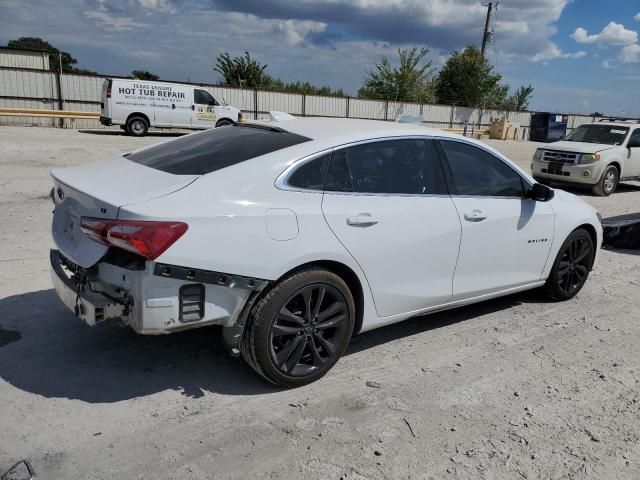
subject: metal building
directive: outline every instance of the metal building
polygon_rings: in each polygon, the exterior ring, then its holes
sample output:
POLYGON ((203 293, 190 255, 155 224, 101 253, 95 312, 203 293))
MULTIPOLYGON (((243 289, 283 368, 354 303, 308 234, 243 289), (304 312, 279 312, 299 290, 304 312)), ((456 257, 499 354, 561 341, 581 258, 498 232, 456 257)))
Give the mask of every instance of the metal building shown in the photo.
POLYGON ((24 68, 42 70, 48 70, 50 69, 48 52, 37 50, 33 50, 15 49, 7 47, 0 47, 0 67, 20 68, 24 68))

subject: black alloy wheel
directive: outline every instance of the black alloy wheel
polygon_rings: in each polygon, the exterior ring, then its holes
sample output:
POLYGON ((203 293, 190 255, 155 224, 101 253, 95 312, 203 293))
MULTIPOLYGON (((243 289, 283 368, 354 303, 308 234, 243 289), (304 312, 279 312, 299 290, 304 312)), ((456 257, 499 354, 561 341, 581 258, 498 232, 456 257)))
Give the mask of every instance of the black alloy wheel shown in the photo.
POLYGON ((243 358, 258 373, 269 381, 279 386, 290 388, 302 386, 318 380, 332 368, 346 350, 355 327, 356 309, 352 292, 343 279, 335 273, 312 265, 290 273, 267 290, 253 308, 247 322, 240 347, 243 358))
POLYGON ((559 252, 544 289, 552 299, 559 300, 567 300, 573 298, 583 287, 592 268, 594 257, 594 246, 593 241, 589 233, 582 229, 578 229, 569 236, 562 246, 559 252))
POLYGON ((343 338, 348 327, 348 310, 346 300, 338 290, 326 284, 313 284, 304 287, 290 296, 278 313, 271 327, 270 338, 271 355, 273 363, 282 373, 293 376, 306 376, 334 361, 339 351, 339 341, 343 338))

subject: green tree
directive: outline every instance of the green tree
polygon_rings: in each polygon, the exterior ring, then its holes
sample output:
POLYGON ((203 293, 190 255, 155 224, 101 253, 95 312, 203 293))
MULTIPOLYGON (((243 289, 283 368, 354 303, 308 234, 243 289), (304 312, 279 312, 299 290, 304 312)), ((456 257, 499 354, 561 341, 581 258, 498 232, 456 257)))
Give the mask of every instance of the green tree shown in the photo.
POLYGON ((272 80, 270 76, 265 72, 267 65, 263 65, 255 59, 251 57, 249 53, 245 52, 244 56, 231 57, 227 52, 218 55, 214 69, 214 71, 218 72, 223 78, 224 85, 235 87, 260 88, 266 88, 271 84, 272 80))
POLYGON ((461 52, 455 51, 447 61, 438 75, 436 93, 438 103, 475 107, 483 106, 490 107, 503 107, 507 99, 508 86, 501 84, 502 76, 494 72, 492 67, 478 48, 474 46, 469 46, 461 52))
POLYGON ((150 72, 146 70, 134 70, 131 72, 131 76, 135 79, 151 81, 158 81, 160 77, 157 75, 150 72))
POLYGON ((358 93, 358 97, 377 99, 393 100, 403 102, 433 102, 435 90, 433 79, 433 70, 431 61, 422 62, 430 51, 427 47, 414 46, 410 49, 398 49, 399 61, 399 66, 393 68, 389 59, 384 55, 373 71, 368 72, 363 84, 358 93))
POLYGON ((286 83, 279 79, 273 79, 269 85, 269 88, 275 90, 296 93, 301 93, 313 95, 336 96, 345 96, 345 95, 342 89, 333 90, 330 86, 324 86, 318 87, 312 84, 307 81, 303 82, 298 81, 286 83))
POLYGON ((58 72, 62 64, 62 73, 95 73, 82 69, 78 69, 73 66, 77 64, 77 60, 67 52, 59 50, 46 41, 36 37, 21 37, 16 40, 12 40, 8 42, 7 47, 17 49, 23 49, 42 50, 49 53, 49 62, 51 70, 58 72))
POLYGON ((532 85, 528 85, 526 86, 522 86, 517 89, 514 94, 510 96, 507 100, 506 105, 507 109, 518 111, 524 111, 528 110, 529 106, 530 99, 534 89, 532 85))

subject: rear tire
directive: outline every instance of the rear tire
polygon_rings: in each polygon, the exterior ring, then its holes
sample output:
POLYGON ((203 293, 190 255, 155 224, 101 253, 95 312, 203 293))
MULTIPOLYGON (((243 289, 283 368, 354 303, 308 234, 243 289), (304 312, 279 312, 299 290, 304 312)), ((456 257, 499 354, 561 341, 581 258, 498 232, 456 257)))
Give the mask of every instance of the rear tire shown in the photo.
POLYGON ((589 233, 583 229, 577 229, 568 236, 560 249, 543 290, 546 297, 555 301, 566 301, 578 294, 585 284, 592 267, 595 254, 594 243, 589 233))
POLYGON ((616 189, 618 185, 619 181, 619 174, 618 170, 615 166, 611 165, 605 169, 600 180, 593 188, 593 194, 600 196, 608 196, 612 194, 616 189))
POLYGON ((127 119, 126 129, 129 134, 133 136, 140 137, 144 136, 148 131, 149 125, 145 118, 139 116, 135 116, 127 119))
POLYGON ((317 267, 311 267, 291 274, 280 281, 256 304, 245 328, 241 349, 244 360, 267 380, 279 386, 290 388, 302 386, 318 380, 332 368, 347 348, 354 328, 355 304, 349 288, 341 278, 333 273, 317 267))

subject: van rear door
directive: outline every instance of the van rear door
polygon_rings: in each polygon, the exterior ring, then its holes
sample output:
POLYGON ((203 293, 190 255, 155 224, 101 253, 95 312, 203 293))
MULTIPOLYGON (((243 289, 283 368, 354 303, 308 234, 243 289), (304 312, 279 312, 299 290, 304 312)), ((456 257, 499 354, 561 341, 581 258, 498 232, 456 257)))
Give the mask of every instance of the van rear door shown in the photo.
POLYGON ((111 108, 110 102, 112 87, 112 79, 105 79, 102 85, 101 98, 101 117, 111 118, 111 108))

